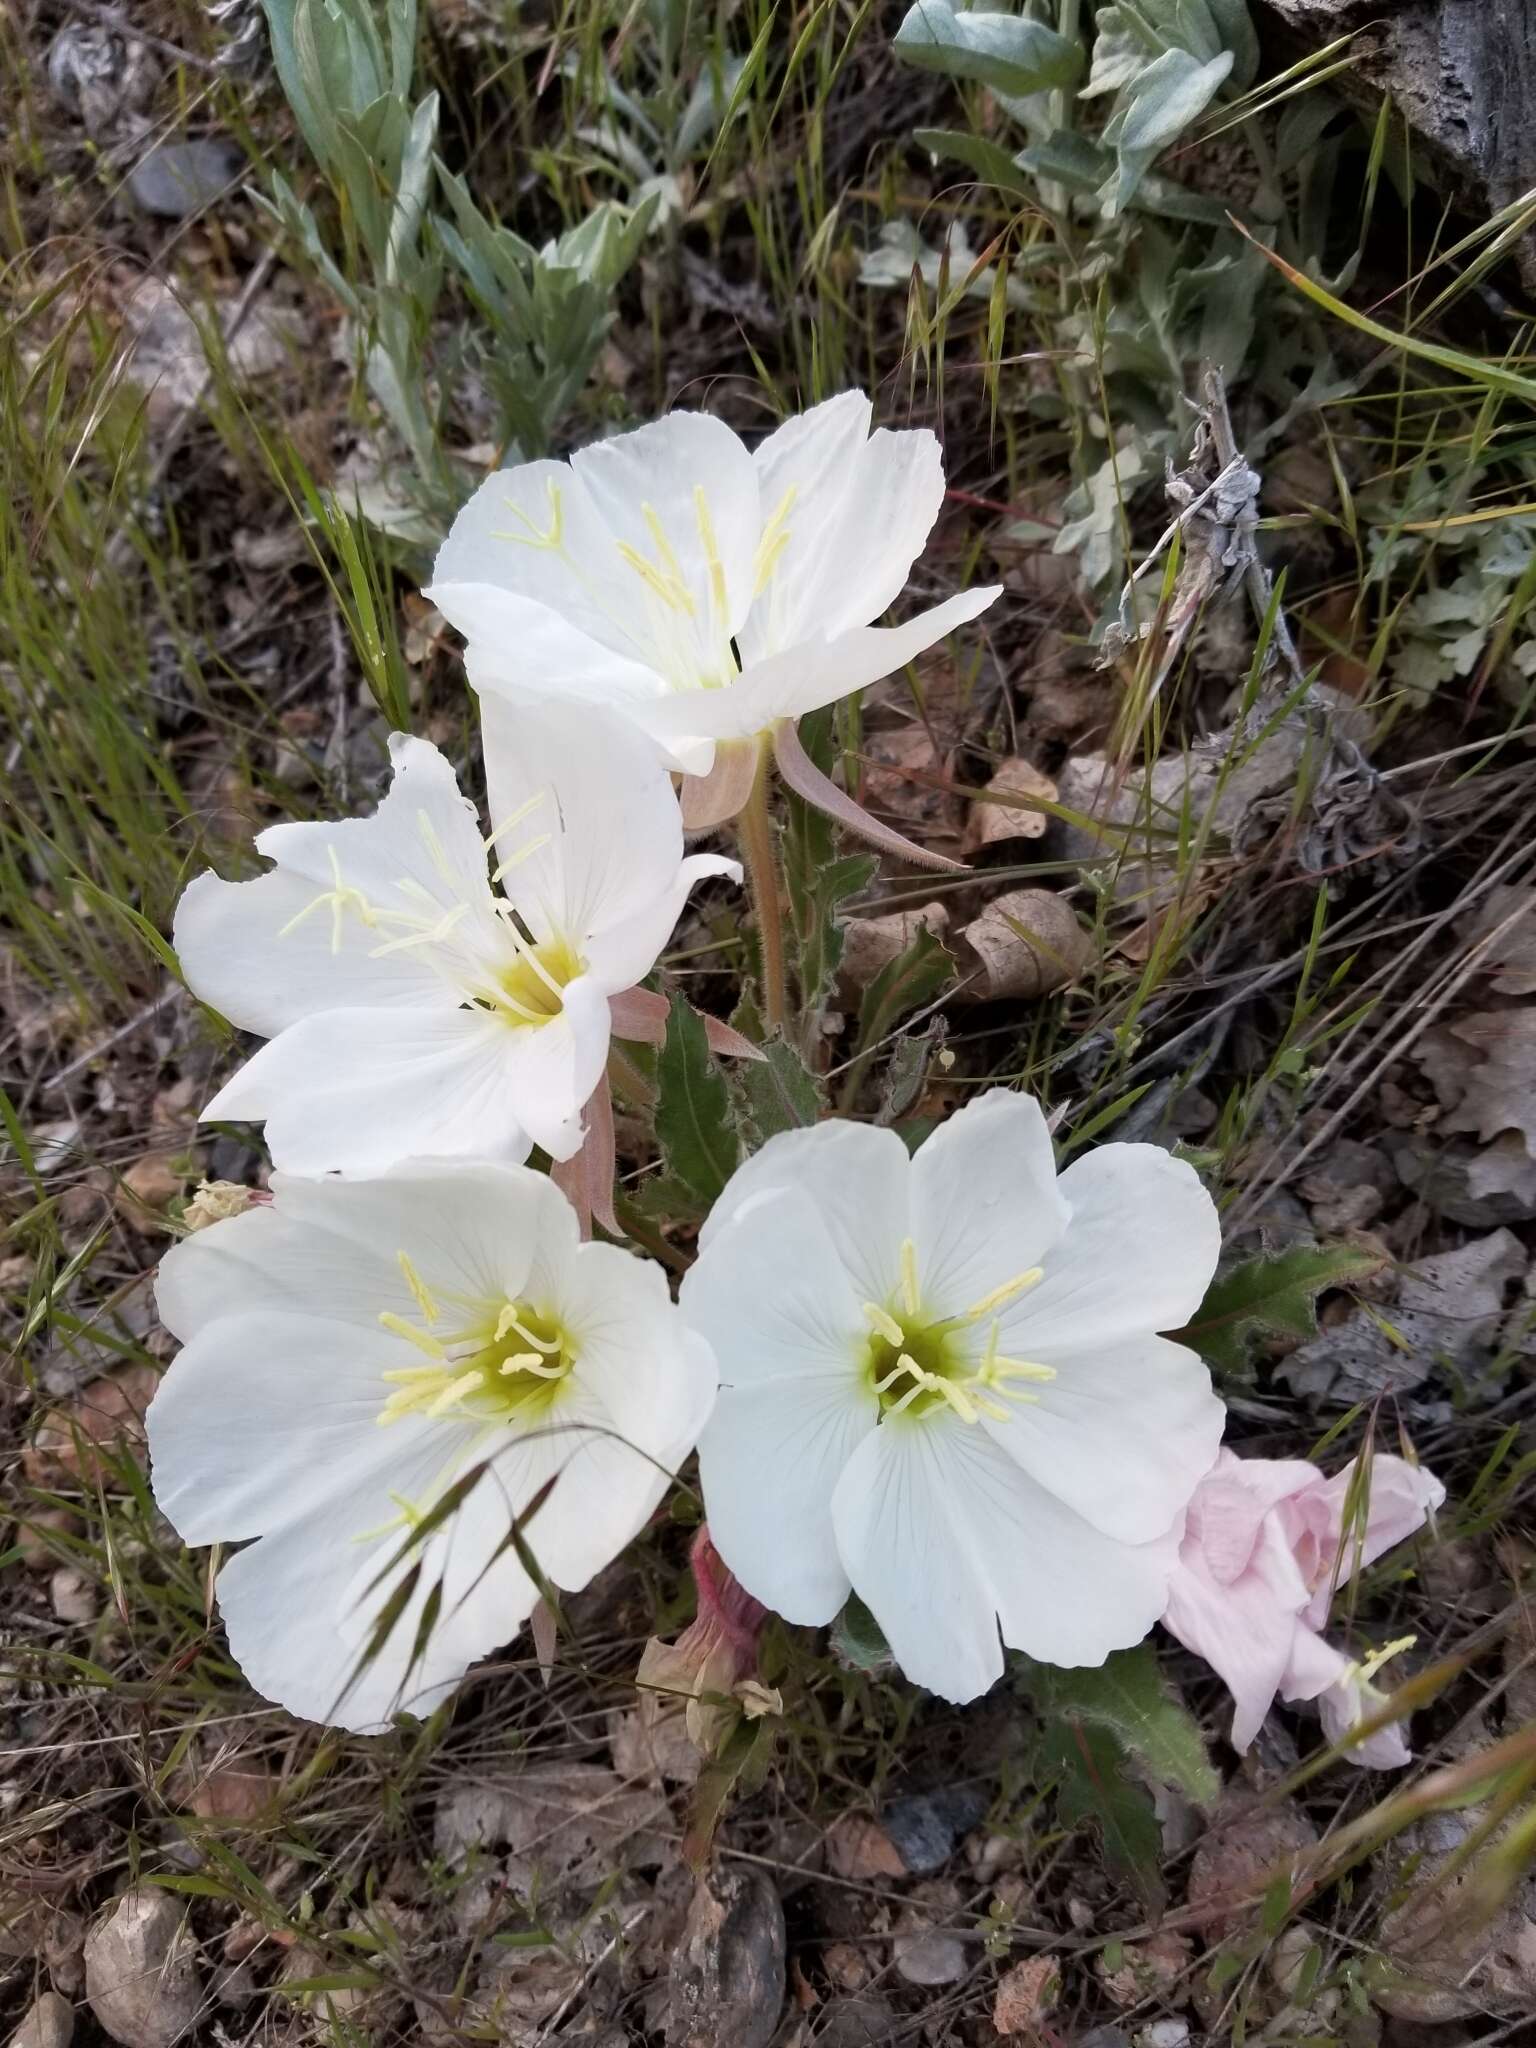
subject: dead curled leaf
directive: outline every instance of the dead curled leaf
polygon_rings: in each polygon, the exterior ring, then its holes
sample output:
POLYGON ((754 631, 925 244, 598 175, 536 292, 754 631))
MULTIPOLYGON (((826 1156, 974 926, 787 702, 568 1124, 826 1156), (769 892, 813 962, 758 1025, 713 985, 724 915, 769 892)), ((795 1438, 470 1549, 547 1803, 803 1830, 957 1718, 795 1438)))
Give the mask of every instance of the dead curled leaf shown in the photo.
POLYGON ((863 990, 911 944, 921 929, 942 940, 950 924, 948 908, 941 902, 934 902, 872 918, 851 918, 842 925, 844 948, 839 970, 839 985, 853 994, 863 990))
POLYGON ((1446 1109, 1439 1128, 1470 1133, 1487 1142, 1510 1130, 1525 1138, 1528 1153, 1536 1154, 1536 1005, 1517 1005, 1502 1009, 1477 1012, 1426 1033, 1413 1052, 1446 1109))
POLYGON ((956 999, 974 1001, 1038 997, 1077 980, 1095 960, 1095 945, 1064 898, 1044 889, 1023 889, 999 896, 960 933, 956 946, 962 978, 956 999))
POLYGON ((1005 800, 1011 795, 1055 801, 1057 794, 1056 783, 1025 758, 1014 756, 1001 763, 981 791, 972 800, 963 842, 963 851, 969 855, 991 845, 1019 839, 1034 840, 1043 836, 1050 818, 1047 812, 1030 804, 1014 805, 1005 800))

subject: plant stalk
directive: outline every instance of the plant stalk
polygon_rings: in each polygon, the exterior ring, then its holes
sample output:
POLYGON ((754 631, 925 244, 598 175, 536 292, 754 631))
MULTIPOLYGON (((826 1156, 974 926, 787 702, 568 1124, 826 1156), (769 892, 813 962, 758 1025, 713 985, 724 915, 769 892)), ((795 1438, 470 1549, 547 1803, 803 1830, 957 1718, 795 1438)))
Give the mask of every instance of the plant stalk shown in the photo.
POLYGON ((784 1032, 787 1016, 787 1000, 781 894, 773 826, 768 801, 771 750, 766 737, 759 741, 758 765, 750 796, 736 819, 738 844, 746 867, 758 935, 765 1023, 770 1032, 784 1032))

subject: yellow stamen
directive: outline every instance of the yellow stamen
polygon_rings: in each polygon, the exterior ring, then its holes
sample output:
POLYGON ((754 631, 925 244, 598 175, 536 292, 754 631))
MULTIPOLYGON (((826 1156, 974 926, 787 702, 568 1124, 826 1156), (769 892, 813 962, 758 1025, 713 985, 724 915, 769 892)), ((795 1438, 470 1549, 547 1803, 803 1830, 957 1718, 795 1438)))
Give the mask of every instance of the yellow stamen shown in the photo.
POLYGON ((561 551, 563 547, 563 499, 559 483, 551 477, 547 486, 552 521, 547 531, 542 531, 522 508, 510 497, 506 501, 514 516, 522 522, 526 532, 521 534, 502 531, 493 533, 492 537, 528 547, 561 551))
POLYGON ((723 623, 728 619, 728 597, 723 564, 720 557, 703 485, 696 485, 693 494, 697 525, 704 550, 710 578, 712 604, 719 620, 723 623))
POLYGON ((498 865, 492 874, 492 880, 499 884, 504 876, 551 842, 553 835, 549 833, 544 833, 527 842, 514 854, 498 865))
POLYGON ((404 1278, 425 1320, 429 1325, 437 1321, 440 1311, 434 1298, 420 1277, 406 1252, 402 1249, 397 1252, 397 1262, 404 1278))
POLYGON ((904 1341, 904 1334, 900 1325, 885 1309, 874 1303, 866 1302, 863 1306, 863 1314, 877 1335, 898 1349, 904 1341))
POLYGON ((484 843, 488 851, 503 837, 526 819, 531 813, 545 802, 549 794, 548 789, 541 789, 532 795, 487 836, 484 843))
POLYGON ((903 1306, 908 1317, 916 1317, 920 1311, 921 1301, 915 1241, 909 1237, 903 1240, 900 1250, 901 1285, 903 1306))
POLYGON ((379 1323, 394 1334, 403 1338, 427 1356, 440 1362, 446 1362, 447 1354, 439 1341, 393 1312, 385 1311, 378 1315, 379 1323))
POLYGON ((1345 1676, 1356 1678, 1361 1684, 1369 1684, 1386 1664, 1397 1656, 1414 1647, 1418 1637, 1411 1634, 1395 1640, 1359 1662, 1348 1667, 1345 1676))
POLYGON ((448 857, 430 817, 425 809, 419 809, 417 815, 418 831, 429 857, 441 878, 451 886, 458 888, 459 878, 448 857))
POLYGON ((558 1354, 562 1348, 560 1339, 541 1339, 519 1319, 514 1305, 509 1303, 501 1311, 496 1328, 493 1341, 500 1344, 509 1332, 514 1332, 537 1353, 548 1355, 558 1354))
POLYGON ((369 957, 375 959, 382 958, 407 950, 444 941, 464 918, 468 916, 470 908, 469 903, 460 903, 448 911, 431 927, 423 931, 408 933, 370 949, 369 957))
POLYGON ((791 485, 762 530, 754 560, 754 597, 761 596, 771 580, 779 561, 791 538, 787 522, 789 513, 797 494, 797 486, 791 485))
POLYGON ((1039 1283, 1043 1276, 1043 1267, 1035 1266, 1021 1273, 988 1294, 964 1312, 968 1321, 980 1321, 1000 1307, 1039 1283))

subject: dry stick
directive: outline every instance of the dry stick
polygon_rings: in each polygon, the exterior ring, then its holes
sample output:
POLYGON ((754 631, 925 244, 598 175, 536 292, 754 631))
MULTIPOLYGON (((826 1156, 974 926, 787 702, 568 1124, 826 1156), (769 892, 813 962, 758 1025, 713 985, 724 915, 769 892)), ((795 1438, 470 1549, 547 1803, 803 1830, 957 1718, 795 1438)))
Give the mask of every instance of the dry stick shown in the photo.
POLYGON ((69 1062, 46 1082, 45 1086, 52 1092, 62 1088, 76 1075, 98 1058, 144 1026, 174 1001, 181 992, 180 984, 172 984, 107 1036, 69 1062))
POLYGON ((1411 1029, 1374 1065, 1326 1123, 1299 1150, 1284 1169, 1271 1176, 1234 1209, 1227 1222, 1228 1231, 1235 1230, 1282 1181, 1294 1174, 1313 1153, 1328 1141, 1391 1062, 1407 1053, 1479 968, 1483 955, 1525 915, 1528 905, 1521 904, 1486 935, 1470 951, 1464 963, 1411 1029))

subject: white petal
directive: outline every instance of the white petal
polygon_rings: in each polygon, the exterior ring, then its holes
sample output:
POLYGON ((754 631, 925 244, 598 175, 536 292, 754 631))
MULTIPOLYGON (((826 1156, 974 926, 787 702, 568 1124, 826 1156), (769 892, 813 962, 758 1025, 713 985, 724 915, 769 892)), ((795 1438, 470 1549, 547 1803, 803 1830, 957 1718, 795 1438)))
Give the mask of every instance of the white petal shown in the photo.
POLYGON ((910 1164, 905 1146, 893 1131, 832 1119, 808 1128, 776 1134, 731 1177, 700 1233, 700 1248, 704 1251, 745 1202, 771 1188, 799 1188, 816 1206, 835 1258, 847 1272, 860 1301, 886 1302, 900 1282, 900 1246, 910 1231, 908 1192, 910 1164))
MULTIPOLYGON (((650 666, 648 624, 642 599, 644 586, 624 569, 605 521, 568 463, 540 459, 490 475, 456 516, 434 564, 433 581, 424 594, 472 641, 499 621, 485 614, 476 587, 493 586, 532 602, 561 620, 571 641, 578 636, 631 661, 650 666)), ((558 627, 545 626, 534 650, 559 672, 561 664, 558 627)), ((571 658, 590 664, 591 657, 571 648, 571 658)), ((538 679, 525 668, 528 682, 538 679)))
MULTIPOLYGON (((584 1134, 583 1111, 603 1074, 612 1034, 606 989, 588 975, 565 986, 560 1014, 538 1028, 504 1032, 509 1043, 501 1058, 499 1083, 505 1094, 504 1114, 518 1123, 555 1160, 571 1159, 580 1149, 584 1134)), ((467 1150, 489 1151, 485 1144, 467 1150)))
POLYGON ((240 1027, 271 1037, 305 1016, 341 1005, 451 1007, 457 998, 418 950, 373 957, 378 940, 351 918, 343 921, 339 946, 328 907, 309 913, 317 894, 315 882, 280 869, 236 884, 206 872, 189 883, 176 908, 172 939, 188 984, 195 994, 240 1027))
POLYGON ((295 1214, 284 1200, 252 1208, 180 1242, 162 1257, 154 1286, 159 1319, 184 1343, 220 1317, 292 1311, 373 1330, 381 1308, 407 1312, 411 1301, 398 1269, 392 1271, 395 1244, 365 1247, 335 1242, 328 1217, 295 1214))
POLYGON ((300 1020, 260 1049, 203 1111, 204 1119, 266 1119, 266 1141, 276 1164, 292 1173, 379 1172, 407 1156, 459 1154, 520 1162, 531 1143, 508 1081, 521 1039, 534 1040, 559 1029, 560 1019, 537 1030, 517 1030, 481 1010, 335 1010, 300 1020))
POLYGON ((1047 1265, 1044 1281, 1017 1302, 1003 1320, 1004 1350, 1055 1362, 1059 1357, 1121 1338, 1182 1328, 1196 1312, 1214 1273, 1220 1249, 1220 1227, 1215 1207, 1191 1166, 1151 1144, 1107 1144, 1067 1167, 1058 1185, 1072 1212, 1067 1230, 1047 1265))
POLYGON ((503 874, 502 886, 537 939, 562 936, 571 940, 615 993, 648 972, 671 932, 686 889, 681 812, 668 775, 649 740, 626 720, 566 704, 512 705, 487 697, 481 704, 487 779, 495 825, 523 814, 521 823, 500 832, 495 849, 498 863, 517 862, 503 874))
POLYGON ((839 1486, 832 1505, 839 1549, 855 1590, 871 1608, 906 1675, 944 1698, 962 1703, 986 1690, 1002 1672, 1001 1641, 1040 1660, 1066 1666, 1100 1664, 1110 1651, 1138 1642, 1162 1611, 1177 1549, 1177 1535, 1134 1547, 1108 1540, 1031 1482, 980 1429, 932 1413, 913 1421, 887 1421, 857 1448, 839 1486))
MULTIPOLYGON (((719 1203, 700 1239, 700 1255, 680 1286, 680 1306, 689 1323, 709 1341, 726 1387, 749 1387, 820 1378, 861 1390, 872 1420, 876 1405, 865 1377, 870 1332, 862 1311, 863 1298, 809 1189, 794 1183, 776 1188, 768 1184, 721 1225, 719 1203)), ((720 1201, 731 1198, 734 1179, 720 1201)))
POLYGON ((256 1688, 296 1715, 365 1732, 378 1732, 400 1710, 426 1714, 454 1689, 471 1663, 513 1636, 530 1611, 538 1594, 511 1550, 496 1558, 511 1520, 508 1491, 495 1471, 487 1471, 458 1509, 410 1555, 399 1555, 407 1541, 398 1501, 426 1501, 442 1473, 441 1445, 420 1443, 366 1483, 335 1490, 328 1500, 251 1544, 228 1563, 218 1579, 218 1599, 232 1653, 256 1688), (418 1584, 377 1657, 362 1671, 358 1664, 393 1590, 419 1565, 418 1584), (422 1659, 412 1667, 417 1628, 433 1588, 440 1588, 441 1608, 422 1659))
POLYGON ((1183 1512, 1217 1455, 1226 1414, 1203 1362, 1186 1348, 1150 1334, 1060 1356, 1037 1347, 1024 1356, 1056 1370, 1054 1382, 1024 1389, 1038 1397, 1031 1403, 1011 1403, 1008 1422, 983 1422, 1007 1456, 1094 1527, 1121 1542, 1140 1543, 1161 1536, 1183 1512))
POLYGON ((425 594, 466 638, 466 673, 476 692, 503 696, 514 702, 562 699, 627 711, 665 693, 665 680, 644 660, 619 652, 579 631, 549 603, 488 583, 461 582, 435 585, 425 594))
MULTIPOLYGON (((364 1180, 306 1179, 281 1173, 273 1177, 274 1202, 266 1214, 281 1217, 299 1240, 328 1240, 324 1252, 331 1276, 321 1287, 316 1313, 329 1313, 338 1288, 355 1273, 368 1278, 381 1267, 401 1287, 401 1314, 420 1319, 398 1261, 401 1251, 432 1293, 476 1301, 518 1297, 524 1290, 535 1258, 545 1265, 565 1252, 573 1257, 579 1237, 570 1205, 545 1175, 521 1166, 479 1160, 414 1158, 377 1177, 364 1180)), ((278 1292, 301 1284, 291 1268, 282 1268, 272 1282, 278 1292)), ((190 1242, 218 1246, 224 1226, 190 1242)))
POLYGON ((778 429, 755 451, 764 522, 785 506, 779 531, 787 536, 767 588, 757 597, 740 637, 744 664, 805 640, 824 639, 879 618, 900 593, 941 509, 944 489, 942 453, 937 439, 927 430, 868 433, 870 406, 863 394, 848 393, 811 409, 778 429))
POLYGON ((484 849, 474 811, 460 793, 450 764, 430 743, 396 734, 390 742, 394 774, 390 790, 372 817, 274 826, 257 836, 257 850, 277 864, 273 873, 235 885, 205 874, 190 885, 177 908, 173 937, 193 991, 241 1026, 270 1036, 300 1017, 350 1004, 441 1005, 459 999, 426 948, 406 948, 379 954, 380 945, 453 913, 452 953, 497 940, 484 849), (339 877, 346 893, 333 902, 339 877))
POLYGON ((678 411, 624 435, 589 444, 572 458, 572 465, 616 544, 625 544, 646 560, 660 562, 658 528, 702 619, 713 603, 727 642, 736 631, 751 602, 760 525, 758 478, 753 459, 729 426, 707 414, 678 411), (712 597, 711 585, 717 570, 725 588, 725 606, 712 597))
POLYGON ((805 642, 757 662, 726 686, 706 691, 678 693, 644 707, 647 729, 663 739, 702 736, 713 740, 744 739, 768 729, 781 718, 794 718, 837 701, 901 668, 957 628, 978 616, 1001 594, 1001 585, 960 594, 896 627, 863 627, 847 630, 828 642, 805 642))
POLYGON ((1060 1238, 1069 1212, 1058 1194, 1053 1149, 1044 1116, 1034 1098, 995 1088, 951 1116, 917 1151, 911 1170, 911 1232, 916 1244, 924 1306, 943 1316, 958 1314, 1038 1264, 1060 1238))
POLYGON ((158 1387, 146 1417, 154 1488, 159 1506, 189 1545, 243 1540, 315 1509, 400 1459, 400 1446, 378 1427, 378 1415, 391 1388, 382 1375, 398 1363, 399 1342, 373 1320, 372 1327, 317 1320, 296 1305, 221 1316, 183 1348, 158 1387))
POLYGON ((840 1559, 832 1522, 832 1503, 840 1478, 861 1441, 875 1431, 876 1402, 851 1380, 825 1377, 723 1388, 700 1442, 700 1474, 711 1538, 733 1574, 753 1596, 795 1624, 816 1626, 831 1621, 848 1596, 851 1580, 840 1559))
POLYGON ((607 1413, 616 1432, 670 1472, 691 1452, 713 1405, 717 1383, 715 1360, 708 1344, 672 1302, 662 1267, 609 1244, 581 1244, 557 1293, 560 1318, 579 1346, 581 1378, 607 1413))

